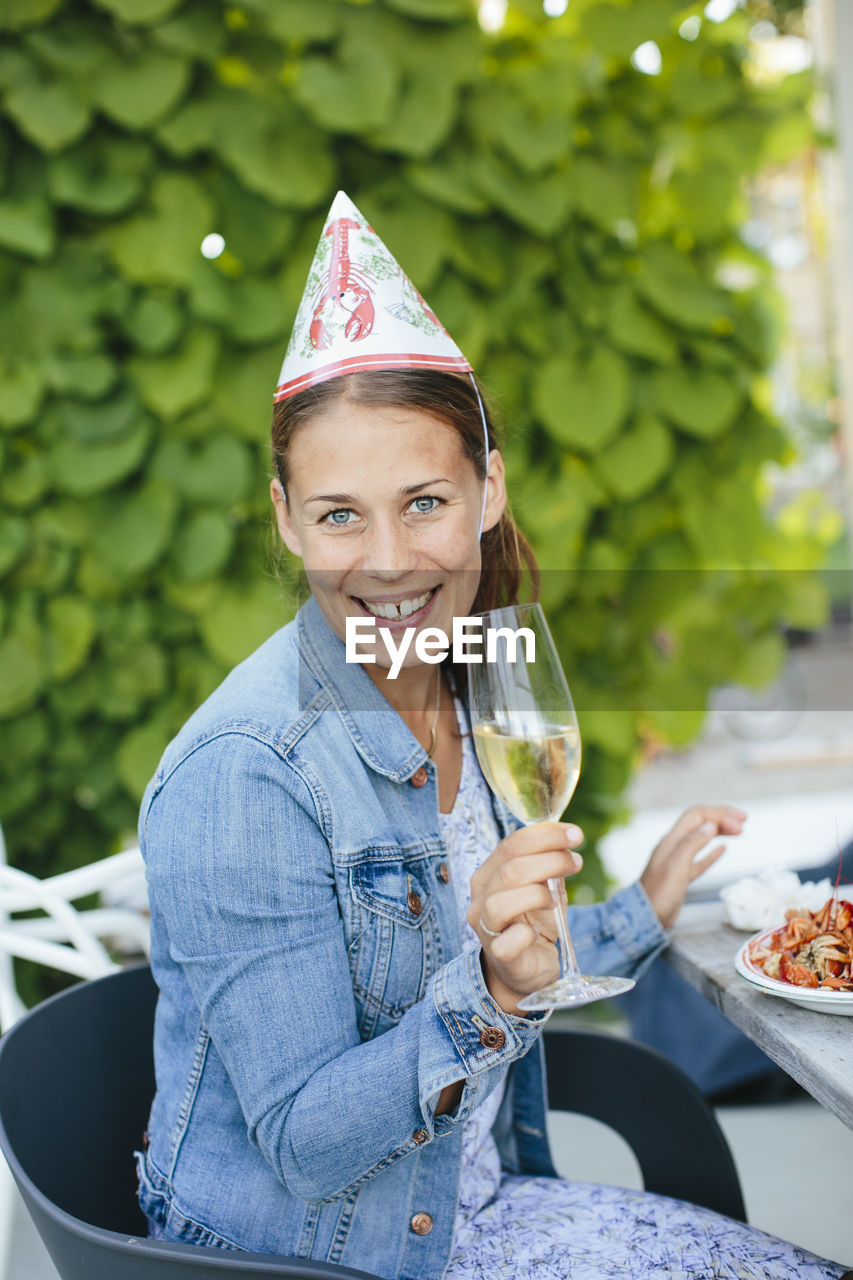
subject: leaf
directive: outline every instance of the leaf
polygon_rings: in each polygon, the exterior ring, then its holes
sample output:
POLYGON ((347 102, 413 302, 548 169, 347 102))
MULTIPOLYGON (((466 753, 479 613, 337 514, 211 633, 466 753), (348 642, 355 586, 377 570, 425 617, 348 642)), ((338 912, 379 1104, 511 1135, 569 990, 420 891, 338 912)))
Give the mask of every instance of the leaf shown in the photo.
POLYGON ((118 776, 122 784, 135 800, 141 799, 149 780, 153 775, 164 750, 173 734, 173 728, 162 719, 156 718, 150 722, 135 728, 123 738, 118 748, 116 760, 118 776))
POLYGON ((58 356, 46 365, 46 378, 51 389, 63 395, 76 396, 86 400, 98 400, 108 393, 114 385, 118 375, 118 368, 107 355, 99 353, 58 356))
POLYGON ((3 512, 0 516, 0 576, 5 576, 21 561, 31 546, 31 536, 26 522, 20 517, 3 512))
POLYGON ((447 159, 437 163, 418 162, 408 164, 404 171, 405 177, 421 195, 457 213, 476 215, 487 213, 489 207, 488 203, 472 183, 470 168, 464 156, 456 148, 445 153, 447 159))
POLYGON ((202 239, 214 229, 211 205, 197 182, 185 175, 167 173, 156 178, 153 184, 148 208, 143 212, 118 224, 108 232, 108 238, 113 256, 125 278, 147 286, 152 282, 184 285, 190 282, 199 258, 202 239))
POLYGON ((334 180, 334 169, 328 136, 312 125, 285 100, 268 103, 250 100, 243 94, 230 94, 231 105, 219 138, 214 140, 223 159, 248 189, 277 203, 295 209, 312 208, 328 197, 334 180))
POLYGON ((97 511, 92 548, 107 570, 118 574, 123 581, 140 575, 153 567, 169 548, 176 516, 177 499, 171 488, 157 481, 147 483, 119 503, 103 499, 97 511))
POLYGON ((738 382, 707 369, 678 366, 657 372, 654 378, 660 411, 685 432, 703 439, 713 438, 723 433, 732 423, 744 400, 744 393, 738 382))
POLYGON ((62 7, 64 0, 5 0, 0 9, 0 30, 19 30, 42 23, 62 7))
POLYGON ((34 361, 5 362, 0 355, 0 429, 14 430, 28 422, 36 415, 42 402, 44 391, 44 377, 42 368, 34 361))
POLYGON ((643 307, 630 287, 620 286, 607 296, 605 307, 605 322, 610 339, 617 348, 629 355, 639 356, 659 364, 670 364, 676 360, 678 353, 676 344, 667 329, 650 310, 643 307))
MULTIPOLYGON (((636 743, 636 732, 632 713, 628 710, 611 709, 606 706, 588 706, 579 708, 579 723, 583 742, 587 745, 595 744, 603 750, 616 756, 626 755, 633 751, 636 743)), ((603 692, 602 699, 597 699, 594 691, 590 696, 595 701, 609 701, 611 696, 603 692)))
POLYGON ((141 414, 139 400, 130 387, 125 385, 108 401, 97 404, 83 404, 73 400, 66 400, 58 406, 51 418, 50 431, 51 436, 75 439, 84 444, 96 444, 127 435, 137 428, 141 414))
POLYGON ((301 64, 292 88, 293 97, 323 129, 343 133, 357 133, 378 128, 389 118, 399 83, 398 70, 383 48, 374 42, 369 31, 362 33, 361 27, 351 26, 332 55, 306 57, 301 64))
POLYGON ((212 330, 192 330, 180 349, 173 354, 157 357, 132 357, 128 362, 129 373, 147 407, 164 419, 175 418, 206 399, 211 389, 219 347, 219 338, 212 330))
POLYGON ((286 608, 277 586, 271 583, 257 582, 252 589, 226 584, 199 616, 203 641, 208 651, 214 658, 230 667, 244 658, 287 621, 292 612, 286 608))
POLYGON ((39 500, 48 486, 49 480, 46 463, 42 452, 34 452, 31 441, 27 440, 22 443, 20 451, 11 463, 4 468, 0 480, 0 497, 7 507, 17 510, 33 507, 39 500))
POLYGON ((8 92, 5 101, 5 108, 24 136, 44 151, 57 151, 74 141, 87 129, 91 119, 91 111, 74 90, 73 84, 66 80, 42 81, 33 79, 8 92))
POLYGON ((246 445, 232 435, 221 434, 212 436, 208 434, 199 444, 191 445, 174 437, 165 440, 152 464, 152 474, 176 485, 187 500, 194 505, 213 505, 229 508, 246 498, 249 491, 254 471, 252 458, 246 445))
POLYGON ((436 79, 428 69, 419 74, 409 73, 404 82, 401 96, 389 118, 370 135, 371 144, 379 149, 397 151, 405 155, 420 157, 429 157, 450 133, 456 117, 458 101, 456 86, 448 79, 436 79))
POLYGON ((121 21, 130 24, 152 24, 160 21, 179 5, 179 0, 93 0, 97 5, 111 13, 121 21))
POLYGON ((212 18, 210 7, 206 0, 191 0, 182 5, 174 16, 167 21, 157 23, 152 32, 152 37, 156 43, 174 53, 203 60, 210 61, 220 54, 228 35, 227 25, 217 16, 212 18))
POLYGON ((227 518, 217 511, 197 511, 177 532, 171 561, 173 570, 179 580, 188 583, 205 581, 215 576, 225 568, 234 544, 234 530, 227 518))
POLYGON ((609 230, 616 228, 623 222, 634 222, 637 217, 637 184, 634 168, 617 159, 600 159, 591 156, 581 155, 576 158, 573 173, 573 180, 575 195, 575 207, 591 221, 609 230))
POLYGON ((635 425, 619 435, 613 443, 597 456, 595 468, 597 477, 620 500, 632 500, 654 487, 670 467, 674 453, 671 435, 662 424, 652 417, 643 417, 635 425))
POLYGON ((444 21, 467 17, 470 12, 465 0, 388 0, 391 7, 412 17, 427 20, 444 21))
POLYGON ((644 247, 637 274, 637 289, 644 298, 667 319, 672 321, 679 327, 709 331, 713 331, 722 320, 728 320, 730 307, 724 291, 702 279, 695 266, 687 257, 672 246, 661 242, 654 242, 644 247))
POLYGON ((224 351, 218 366, 213 403, 216 412, 224 423, 229 425, 237 435, 244 436, 255 442, 265 434, 270 420, 272 400, 281 366, 283 354, 279 344, 245 352, 224 351))
POLYGON ((176 296, 170 292, 148 289, 140 296, 124 323, 125 332, 137 348, 148 355, 158 354, 173 347, 183 332, 186 322, 186 316, 176 296))
POLYGON ((232 298, 226 322, 229 332, 241 342, 253 345, 279 336, 285 342, 290 327, 288 314, 280 283, 276 280, 247 276, 233 282, 232 298))
POLYGON ((54 201, 100 216, 115 215, 137 202, 143 192, 154 158, 152 148, 142 140, 131 137, 113 137, 102 135, 87 138, 84 144, 66 152, 52 160, 48 173, 49 191, 54 201))
POLYGON ((266 200, 246 190, 228 174, 223 172, 211 185, 210 189, 216 203, 216 228, 223 236, 228 252, 232 254, 249 270, 258 270, 280 260, 283 250, 292 239, 296 228, 296 217, 272 205, 266 200))
POLYGON ((97 631, 95 614, 89 604, 77 596, 59 595, 49 600, 46 607, 47 636, 46 650, 49 673, 53 680, 64 680, 80 668, 87 658, 97 631))
POLYGON ((14 626, 0 641, 0 719, 19 714, 33 704, 43 688, 45 675, 42 637, 38 626, 34 620, 26 619, 14 626))
POLYGON ((60 491, 78 498, 89 496, 110 488, 136 470, 145 456, 150 438, 150 421, 143 418, 130 433, 116 440, 111 440, 98 444, 85 444, 70 436, 56 440, 50 451, 51 464, 56 486, 60 491))
POLYGON ((557 170, 537 178, 520 174, 494 154, 483 153, 473 158, 471 169, 477 190, 518 224, 543 237, 552 237, 564 226, 574 198, 574 190, 570 170, 557 170))
POLYGON ((614 436, 627 415, 630 405, 630 381, 625 363, 616 353, 600 346, 591 356, 571 358, 554 357, 543 365, 534 379, 534 404, 549 432, 558 443, 595 453, 614 436))
POLYGON ((187 88, 192 65, 184 59, 148 48, 138 56, 124 57, 115 54, 101 66, 97 82, 93 87, 94 99, 108 117, 124 128, 133 131, 140 131, 148 128, 163 118, 168 111, 175 107, 187 88))
POLYGON ((319 42, 332 40, 339 30, 341 23, 341 8, 330 0, 276 0, 268 8, 265 18, 265 24, 269 32, 283 42, 319 42))
POLYGON ((508 91, 507 84, 484 81, 477 86, 477 92, 468 102, 466 115, 479 137, 505 153, 507 157, 526 173, 538 173, 550 168, 567 155, 570 145, 568 124, 553 110, 550 101, 532 102, 508 91))
POLYGON ((34 259, 45 259, 53 252, 56 242, 56 233, 52 209, 46 200, 37 196, 0 200, 0 246, 34 259))
POLYGON ((588 5, 581 15, 581 30, 585 38, 598 53, 623 59, 627 59, 638 46, 649 40, 653 40, 668 33, 674 12, 672 0, 635 0, 627 4, 600 3, 588 5))

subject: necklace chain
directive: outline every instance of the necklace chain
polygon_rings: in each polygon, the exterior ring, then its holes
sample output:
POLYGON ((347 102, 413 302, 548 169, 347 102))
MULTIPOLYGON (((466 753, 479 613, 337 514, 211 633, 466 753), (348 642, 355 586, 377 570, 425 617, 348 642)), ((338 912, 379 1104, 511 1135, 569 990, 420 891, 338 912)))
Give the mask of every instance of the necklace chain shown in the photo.
POLYGON ((432 758, 437 745, 437 729, 440 710, 441 694, 441 669, 439 665, 437 669, 437 683, 434 719, 431 728, 431 733, 430 744, 427 750, 428 757, 432 758))

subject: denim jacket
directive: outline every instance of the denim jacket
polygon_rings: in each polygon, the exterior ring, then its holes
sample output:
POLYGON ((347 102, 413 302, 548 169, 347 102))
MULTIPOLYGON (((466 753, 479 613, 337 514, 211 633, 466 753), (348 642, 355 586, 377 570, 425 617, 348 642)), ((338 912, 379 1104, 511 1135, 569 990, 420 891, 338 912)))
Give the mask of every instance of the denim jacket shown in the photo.
MULTIPOLYGON (((154 1033, 156 1083, 145 1153, 137 1153, 142 1208, 167 1239, 340 1262, 394 1280, 439 1280, 450 1255, 464 1120, 503 1079, 507 1088, 494 1131, 505 1170, 553 1175, 545 1128, 546 1103, 540 1019, 509 1016, 490 997, 476 952, 462 953, 453 885, 443 881, 436 767, 360 666, 345 663, 343 646, 311 599, 298 616, 231 673, 170 744, 143 798, 140 822, 152 917, 152 968, 160 990, 154 1033), (434 1114, 442 1089, 464 1080, 461 1102, 452 1114, 434 1114)), ((636 973, 660 951, 666 938, 642 889, 634 885, 605 903, 569 911, 580 963, 593 972, 636 973)), ((495 801, 499 830, 506 835, 518 823, 495 801)))

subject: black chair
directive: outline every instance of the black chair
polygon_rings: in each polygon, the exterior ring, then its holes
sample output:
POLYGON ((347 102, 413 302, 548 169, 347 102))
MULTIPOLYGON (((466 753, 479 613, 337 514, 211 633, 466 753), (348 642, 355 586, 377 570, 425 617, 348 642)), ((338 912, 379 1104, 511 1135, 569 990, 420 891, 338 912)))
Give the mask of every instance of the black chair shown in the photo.
MULTIPOLYGON (((0 1143, 33 1220, 63 1280, 204 1280, 215 1272, 224 1280, 261 1276, 309 1280, 370 1280, 367 1273, 325 1263, 150 1240, 137 1202, 135 1165, 130 1152, 140 1144, 153 1092, 152 1026, 157 990, 147 964, 64 990, 30 1012, 0 1039, 0 1143)), ((661 1056, 632 1043, 594 1033, 556 1030, 545 1035, 552 1106, 593 1116, 618 1129, 638 1156, 648 1190, 691 1200, 738 1218, 745 1217, 739 1183, 726 1141, 710 1109, 692 1083, 661 1056)))

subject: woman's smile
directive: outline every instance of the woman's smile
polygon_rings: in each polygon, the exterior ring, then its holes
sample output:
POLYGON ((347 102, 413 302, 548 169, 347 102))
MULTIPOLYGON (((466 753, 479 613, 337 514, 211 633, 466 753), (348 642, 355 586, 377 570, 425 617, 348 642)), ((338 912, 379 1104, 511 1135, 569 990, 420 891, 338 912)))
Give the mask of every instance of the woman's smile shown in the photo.
POLYGON ((404 596, 363 598, 356 596, 352 598, 366 615, 375 617, 385 623, 401 626, 418 626, 427 619, 433 601, 441 589, 440 585, 416 595, 411 594, 404 596))

